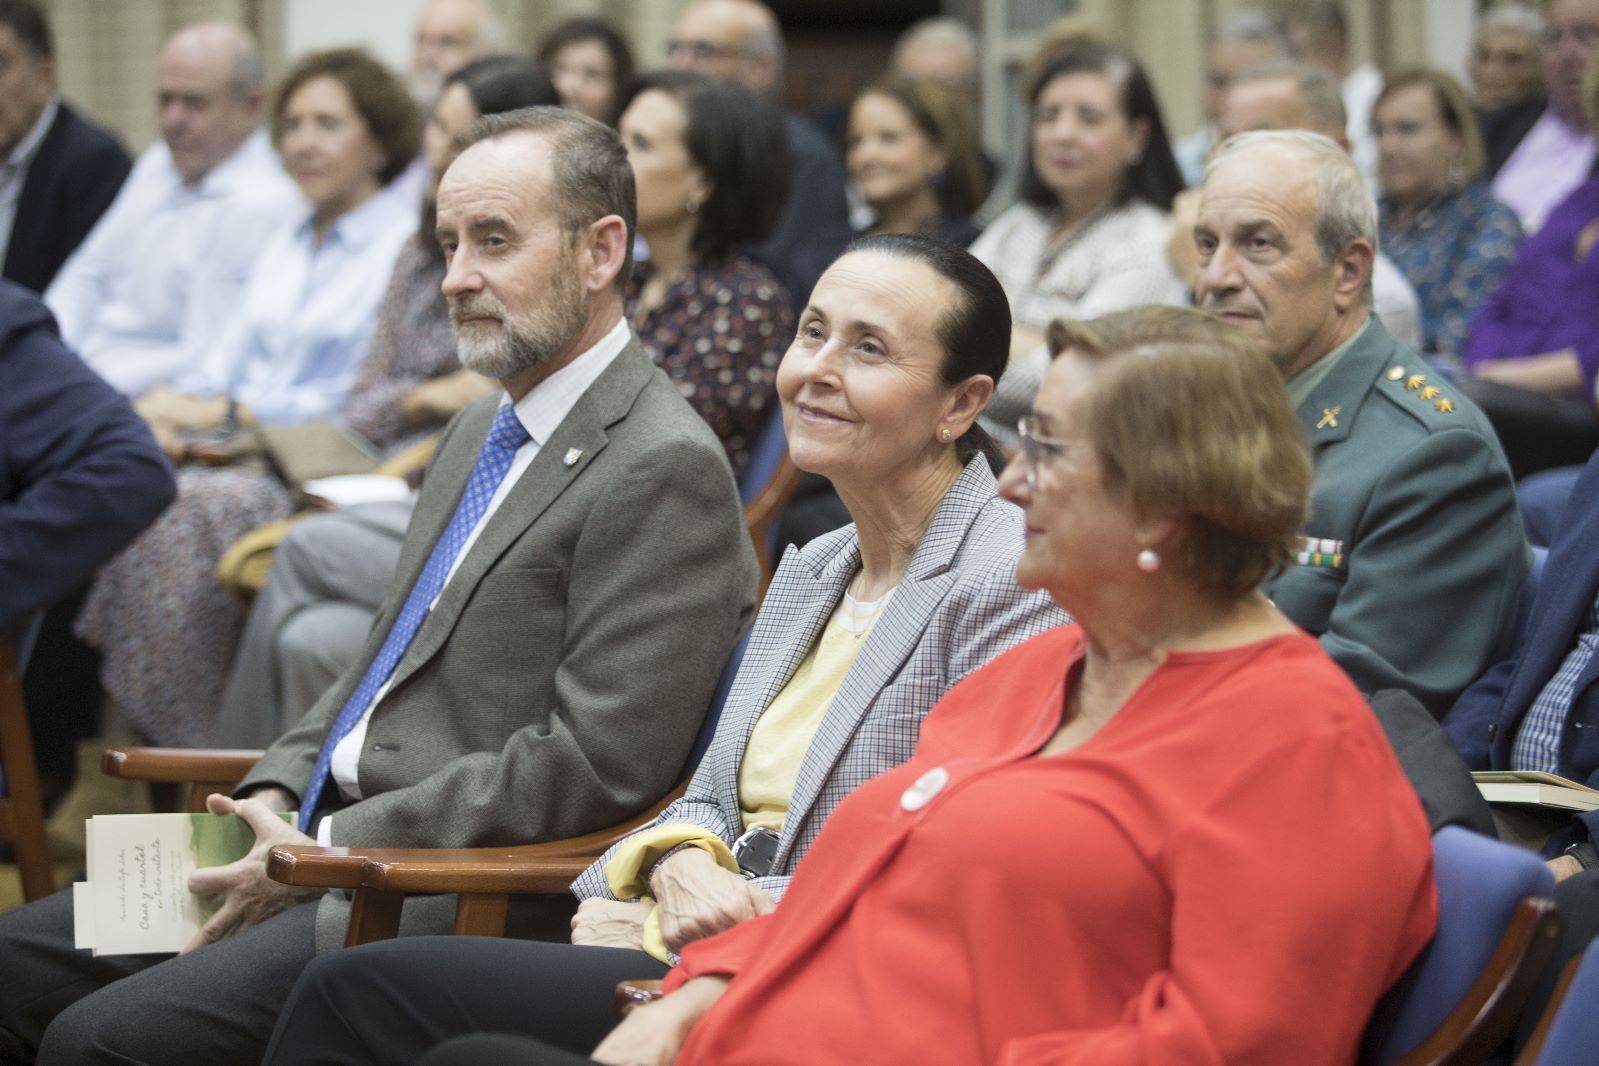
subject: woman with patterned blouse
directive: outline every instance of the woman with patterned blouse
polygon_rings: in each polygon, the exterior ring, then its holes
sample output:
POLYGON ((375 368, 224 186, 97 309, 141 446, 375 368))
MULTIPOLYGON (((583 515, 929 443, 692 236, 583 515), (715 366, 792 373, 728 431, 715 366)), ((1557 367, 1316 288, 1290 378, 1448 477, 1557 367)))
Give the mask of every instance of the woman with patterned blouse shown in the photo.
POLYGON ((791 161, 782 116, 771 104, 744 89, 693 71, 670 71, 644 76, 618 124, 635 175, 638 201, 637 232, 648 248, 648 258, 638 263, 627 289, 627 308, 640 342, 722 440, 735 476, 742 477, 750 452, 774 408, 777 365, 793 334, 794 320, 787 292, 768 269, 737 250, 770 234, 787 200, 791 161))
POLYGON ((1514 256, 1522 232, 1514 211, 1494 198, 1488 183, 1481 181, 1483 151, 1476 119, 1460 85, 1448 73, 1419 69, 1390 80, 1373 108, 1373 126, 1379 145, 1382 194, 1380 201, 1380 245, 1409 279, 1420 301, 1423 348, 1428 352, 1454 357, 1463 351, 1473 317, 1514 256))

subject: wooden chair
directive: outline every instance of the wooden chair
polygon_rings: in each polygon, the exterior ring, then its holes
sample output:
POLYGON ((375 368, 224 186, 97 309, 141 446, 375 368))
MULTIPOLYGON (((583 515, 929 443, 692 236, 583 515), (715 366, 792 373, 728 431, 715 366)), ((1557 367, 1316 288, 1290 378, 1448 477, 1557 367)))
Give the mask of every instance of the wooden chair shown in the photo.
POLYGON ((1513 1032, 1523 1009, 1558 942, 1562 919, 1552 899, 1553 876, 1537 856, 1457 827, 1446 827, 1434 835, 1435 869, 1439 902, 1439 925, 1432 941, 1379 1004, 1366 1033, 1360 1061, 1377 1066, 1469 1066, 1487 1061, 1513 1032))
POLYGON ((46 838, 41 796, 32 740, 24 700, 17 644, 11 636, 0 635, 0 767, 4 780, 4 795, 0 799, 0 839, 12 844, 25 899, 30 902, 52 894, 56 887, 53 867, 46 838))

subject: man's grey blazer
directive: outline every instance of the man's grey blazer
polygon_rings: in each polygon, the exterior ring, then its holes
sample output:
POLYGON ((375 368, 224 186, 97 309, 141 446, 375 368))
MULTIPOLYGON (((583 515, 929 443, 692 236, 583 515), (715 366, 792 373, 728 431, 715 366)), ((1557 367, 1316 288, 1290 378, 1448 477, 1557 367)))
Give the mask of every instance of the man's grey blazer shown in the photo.
MULTIPOLYGON (((332 815, 332 842, 339 845, 421 847, 495 846, 562 838, 613 824, 661 797, 677 780, 727 657, 753 612, 758 572, 724 451, 715 437, 637 344, 631 341, 573 407, 489 521, 413 640, 370 720, 359 765, 360 798, 332 815)), ((393 580, 358 661, 291 730, 269 748, 239 790, 274 784, 302 796, 325 735, 376 653, 456 506, 497 408, 495 397, 467 407, 446 429, 425 480, 393 580)), ((319 911, 318 945, 338 944, 343 935, 343 901, 330 894, 319 911)))
MULTIPOLYGON (((1023 517, 1017 507, 996 497, 996 482, 981 455, 970 461, 938 508, 897 589, 864 644, 803 757, 771 873, 755 882, 780 899, 795 867, 837 804, 865 781, 906 761, 915 749, 923 717, 961 679, 1013 645, 1070 620, 1044 593, 1022 591, 1013 575, 1023 544, 1023 517)), ((861 563, 853 524, 786 553, 768 591, 712 741, 683 798, 668 806, 655 824, 691 823, 703 826, 731 844, 743 830, 736 780, 753 725, 815 645, 861 563)), ((579 897, 611 896, 603 871, 614 847, 573 883, 579 897)))

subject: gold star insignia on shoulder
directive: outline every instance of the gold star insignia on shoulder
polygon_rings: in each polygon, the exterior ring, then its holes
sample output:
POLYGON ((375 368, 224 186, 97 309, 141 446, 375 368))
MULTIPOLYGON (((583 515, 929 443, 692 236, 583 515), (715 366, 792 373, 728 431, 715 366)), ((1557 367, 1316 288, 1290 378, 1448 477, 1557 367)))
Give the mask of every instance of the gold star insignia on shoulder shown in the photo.
POLYGON ((1341 410, 1341 406, 1332 406, 1334 407, 1324 408, 1320 419, 1316 425, 1316 429, 1333 428, 1337 428, 1338 424, 1337 417, 1341 410))
POLYGON ((1427 386, 1419 391, 1418 396, 1423 400, 1432 400, 1441 394, 1441 389, 1435 386, 1427 386))
POLYGON ((1393 366, 1387 372, 1387 378, 1392 381, 1398 381, 1405 375, 1405 370, 1403 366, 1393 366))
POLYGON ((1455 405, 1447 398, 1441 398, 1434 405, 1436 410, 1442 413, 1449 413, 1455 410, 1455 405))
POLYGON ((1405 387, 1409 390, 1413 391, 1422 388, 1425 383, 1425 376, 1421 374, 1412 374, 1405 382, 1405 387))

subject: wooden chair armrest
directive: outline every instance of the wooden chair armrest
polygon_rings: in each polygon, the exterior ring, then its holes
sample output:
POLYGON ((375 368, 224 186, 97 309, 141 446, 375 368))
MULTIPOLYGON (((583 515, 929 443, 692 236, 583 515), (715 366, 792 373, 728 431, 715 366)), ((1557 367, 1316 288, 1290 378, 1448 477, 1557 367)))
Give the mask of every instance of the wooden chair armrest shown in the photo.
POLYGON ((360 885, 363 865, 372 849, 302 845, 278 845, 269 852, 267 868, 268 876, 279 883, 302 887, 354 889, 360 885))
POLYGON ((359 883, 365 888, 410 894, 446 893, 505 894, 562 893, 592 864, 597 855, 538 855, 530 848, 484 849, 375 849, 367 852, 359 883))
POLYGON ((101 770, 108 776, 121 779, 168 783, 234 784, 242 778, 264 754, 258 750, 229 749, 139 748, 112 748, 102 753, 101 770))
POLYGON ((662 984, 661 979, 636 979, 618 982, 615 988, 613 1000, 613 1008, 618 1017, 624 1017, 634 1009, 663 997, 662 984))

